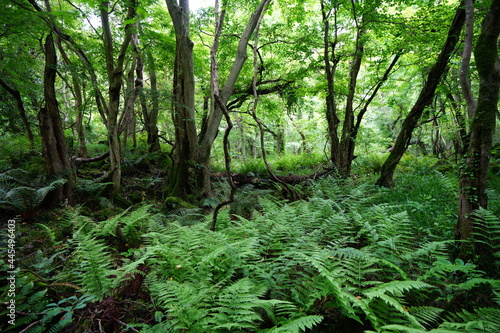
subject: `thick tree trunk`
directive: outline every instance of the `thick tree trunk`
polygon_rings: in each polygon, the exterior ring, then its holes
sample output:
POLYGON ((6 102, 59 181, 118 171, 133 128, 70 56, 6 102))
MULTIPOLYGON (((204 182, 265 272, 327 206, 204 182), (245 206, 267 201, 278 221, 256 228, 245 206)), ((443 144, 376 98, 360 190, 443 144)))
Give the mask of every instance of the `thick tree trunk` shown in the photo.
POLYGON ((72 200, 73 180, 73 176, 68 156, 63 127, 61 121, 58 103, 56 97, 55 83, 57 60, 54 42, 52 35, 48 35, 45 44, 45 60, 46 58, 44 77, 44 91, 45 107, 41 108, 38 116, 44 156, 46 163, 46 168, 48 176, 60 176, 68 179, 65 185, 55 190, 52 194, 47 197, 50 206, 54 206, 65 199, 72 200))
POLYGON ((426 107, 431 103, 440 80, 448 64, 449 59, 457 44, 465 19, 465 10, 461 3, 456 12, 454 19, 448 32, 448 36, 435 64, 431 69, 428 75, 427 80, 424 85, 416 102, 408 115, 403 122, 402 127, 391 152, 382 167, 381 174, 376 184, 380 186, 389 187, 393 187, 393 174, 401 158, 406 151, 411 139, 412 134, 426 107))
MULTIPOLYGON (((497 45, 500 32, 500 0, 494 0, 483 22, 481 32, 474 51, 480 81, 477 104, 470 130, 470 138, 463 169, 460 176, 459 187, 459 215, 456 230, 456 237, 461 240, 474 240, 475 234, 480 233, 481 221, 475 221, 471 215, 473 211, 481 207, 487 208, 488 199, 486 194, 488 170, 490 161, 493 134, 495 130, 496 116, 498 105, 500 82, 500 70, 498 60, 498 50, 497 45)), ((461 257, 468 257, 478 255, 483 256, 482 261, 494 259, 493 255, 483 243, 476 242, 472 249, 469 242, 462 242, 461 257)))
POLYGON ((173 165, 168 175, 167 184, 167 192, 170 196, 174 196, 187 199, 187 196, 193 193, 193 189, 192 184, 190 184, 192 171, 196 166, 194 162, 194 158, 197 148, 197 140, 194 110, 194 104, 195 84, 194 77, 193 44, 189 36, 190 32, 189 11, 189 7, 188 0, 180 0, 178 5, 176 0, 165 0, 172 19, 176 35, 176 51, 174 69, 173 94, 172 98, 173 120, 175 127, 175 144, 173 150, 173 165))
POLYGON ((22 100, 20 92, 18 90, 11 87, 4 81, 0 78, 0 86, 1 86, 10 94, 11 94, 16 101, 17 107, 28 137, 28 139, 30 143, 31 148, 35 147, 34 146, 34 138, 31 129, 31 127, 28 121, 25 110, 23 101, 22 100))

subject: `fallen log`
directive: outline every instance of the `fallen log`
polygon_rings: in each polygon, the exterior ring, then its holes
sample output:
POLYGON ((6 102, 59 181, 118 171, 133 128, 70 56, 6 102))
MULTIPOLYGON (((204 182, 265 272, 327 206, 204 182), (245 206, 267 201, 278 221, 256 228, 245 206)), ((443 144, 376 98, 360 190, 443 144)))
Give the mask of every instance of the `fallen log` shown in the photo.
POLYGON ((80 166, 83 163, 88 163, 102 160, 106 158, 110 155, 110 151, 108 149, 108 151, 100 155, 94 157, 88 158, 82 158, 74 156, 71 159, 71 161, 76 168, 80 166))
MULTIPOLYGON (((264 178, 261 176, 237 174, 238 173, 231 173, 232 178, 235 185, 239 187, 250 184, 258 188, 266 188, 273 187, 276 182, 268 178, 264 178)), ((326 170, 322 172, 318 172, 311 175, 292 175, 284 176, 276 175, 277 179, 285 183, 290 185, 294 185, 310 180, 315 180, 332 172, 331 168, 326 170)), ((221 180, 221 178, 227 178, 227 172, 218 172, 216 173, 212 173, 211 178, 213 180, 221 180)))

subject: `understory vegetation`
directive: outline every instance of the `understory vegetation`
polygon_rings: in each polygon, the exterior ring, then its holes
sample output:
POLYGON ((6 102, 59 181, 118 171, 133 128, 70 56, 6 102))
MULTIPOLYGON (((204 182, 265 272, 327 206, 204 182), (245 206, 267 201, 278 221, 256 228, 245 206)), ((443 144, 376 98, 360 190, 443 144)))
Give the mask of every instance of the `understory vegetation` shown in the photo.
MULTIPOLYGON (((436 164, 436 159, 409 156, 402 164, 396 187, 391 190, 371 185, 376 160, 358 160, 355 171, 359 176, 349 180, 341 180, 328 176, 295 187, 303 199, 293 202, 283 198, 279 190, 244 187, 237 190, 235 202, 220 210, 215 233, 210 231, 212 215, 204 209, 177 204, 167 205, 145 193, 136 196, 135 203, 126 209, 115 208, 97 195, 107 183, 81 182, 79 195, 97 198, 75 207, 66 206, 17 219, 17 250, 18 266, 16 284, 17 319, 14 328, 3 323, 2 331, 11 332, 381 332, 494 332, 500 329, 500 286, 498 261, 487 267, 480 260, 467 262, 456 258, 457 243, 452 241, 456 220, 457 180, 453 173, 436 164)), ((492 181, 490 209, 477 211, 476 218, 484 222, 484 233, 476 236, 499 255, 500 251, 499 189, 492 181)), ((221 199, 228 190, 222 181, 217 187, 221 199)), ((149 182, 146 177, 131 182, 129 188, 149 182)), ((2 283, 2 295, 8 292, 8 284, 2 283)), ((55 186, 52 181, 39 187, 55 186)), ((3 233, 1 243, 8 243, 3 233)))

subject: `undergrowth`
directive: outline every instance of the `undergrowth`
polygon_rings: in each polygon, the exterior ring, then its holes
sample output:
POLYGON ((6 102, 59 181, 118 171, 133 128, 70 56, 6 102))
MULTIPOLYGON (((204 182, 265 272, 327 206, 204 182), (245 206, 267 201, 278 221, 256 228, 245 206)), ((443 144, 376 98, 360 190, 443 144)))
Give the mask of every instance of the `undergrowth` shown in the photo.
MULTIPOLYGON (((447 214, 448 205, 433 216, 431 211, 446 200, 437 194, 454 190, 454 183, 441 173, 419 174, 421 182, 433 179, 435 190, 426 192, 424 185, 401 182, 401 189, 393 193, 353 181, 341 181, 328 178, 311 185, 307 200, 287 202, 268 195, 260 197, 255 210, 247 218, 233 215, 229 208, 222 211, 217 222, 217 232, 209 232, 211 217, 198 214, 187 222, 188 215, 181 210, 168 217, 158 213, 152 205, 142 205, 102 221, 80 215, 77 209, 71 211, 64 222, 73 230, 69 240, 51 238, 60 254, 38 258, 38 277, 27 272, 34 269, 35 262, 21 264, 22 283, 34 285, 19 296, 19 301, 31 302, 37 299, 37 307, 24 309, 17 328, 3 327, 4 332, 23 329, 34 323, 26 332, 71 331, 211 332, 493 332, 500 329, 500 281, 477 269, 474 263, 451 259, 449 252, 451 242, 447 232, 438 230, 452 227, 453 216, 447 214), (54 270, 47 269, 50 259, 61 264, 54 270), (55 289, 57 285, 66 285, 66 290, 55 289), (410 185, 414 198, 407 195, 410 185), (400 200, 405 192, 408 200, 400 200)), ((481 239, 499 253, 500 218, 491 212, 481 211, 478 216, 487 226, 488 236, 481 239)))

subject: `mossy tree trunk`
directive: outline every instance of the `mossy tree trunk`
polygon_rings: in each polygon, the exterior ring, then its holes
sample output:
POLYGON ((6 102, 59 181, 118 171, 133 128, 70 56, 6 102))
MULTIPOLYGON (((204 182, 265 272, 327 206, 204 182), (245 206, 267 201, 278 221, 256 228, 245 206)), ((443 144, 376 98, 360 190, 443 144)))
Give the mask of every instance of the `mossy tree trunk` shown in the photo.
MULTIPOLYGON (((488 170, 490 161, 493 133, 494 135, 498 106, 500 79, 500 66, 498 60, 498 50, 497 45, 500 32, 500 0, 494 0, 483 22, 481 32, 474 51, 475 59, 480 81, 477 104, 471 126, 469 143, 459 181, 459 214, 456 229, 456 237, 461 240, 473 240, 481 227, 481 221, 475 221, 471 215, 473 211, 481 207, 487 208, 488 200, 486 192, 488 170)), ((490 249, 477 241, 471 249, 470 242, 463 242, 460 255, 464 257, 475 255, 482 255, 482 261, 495 260, 490 249)))

